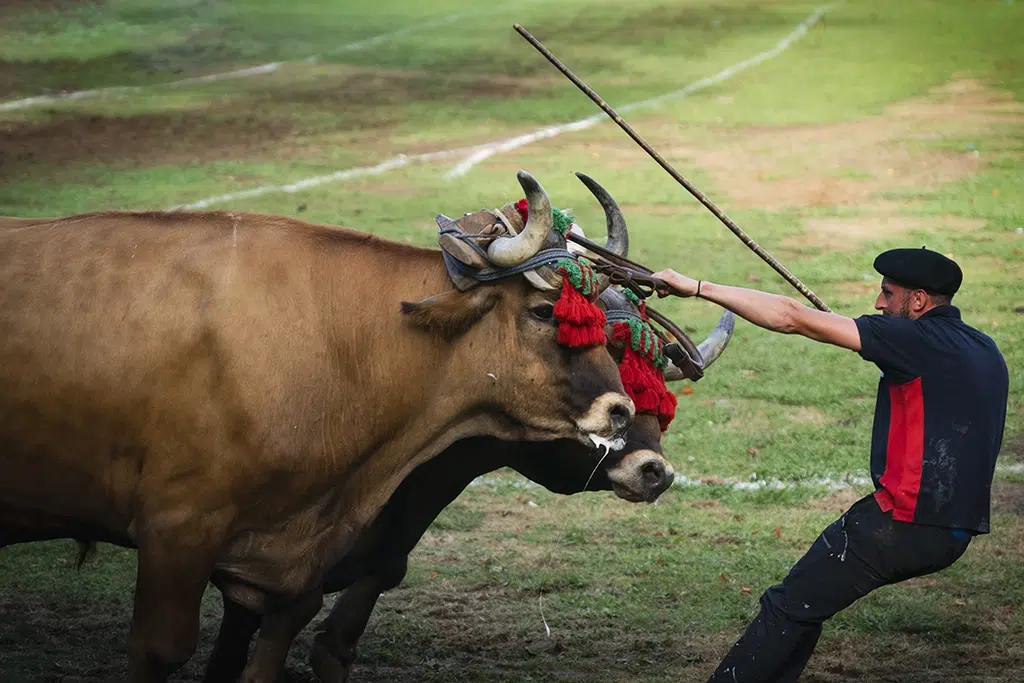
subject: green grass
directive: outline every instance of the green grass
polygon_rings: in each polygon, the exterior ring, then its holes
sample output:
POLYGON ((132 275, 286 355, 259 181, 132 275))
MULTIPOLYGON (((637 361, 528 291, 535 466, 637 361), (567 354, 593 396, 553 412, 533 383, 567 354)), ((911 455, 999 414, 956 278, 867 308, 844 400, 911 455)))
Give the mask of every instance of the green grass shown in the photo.
MULTIPOLYGON (((113 208, 159 208, 379 163, 392 157, 478 144, 593 115, 597 110, 509 28, 520 21, 616 107, 677 90, 774 46, 818 6, 810 2, 676 1, 517 3, 387 0, 371 4, 273 1, 157 3, 152 0, 110 0, 0 9, 0 102, 60 89, 147 85, 142 91, 0 113, 0 214, 50 216, 113 208), (273 61, 288 62, 273 75, 168 89, 162 82, 273 61), (359 50, 339 47, 407 27, 408 32, 359 50), (461 17, 449 25, 431 25, 455 12, 461 17)), ((839 5, 782 55, 702 91, 627 114, 636 129, 837 311, 851 316, 870 312, 876 278, 870 260, 883 248, 921 243, 955 255, 967 274, 957 301, 967 320, 996 339, 1010 367, 1011 390, 1003 464, 1024 460, 1024 237, 1024 127, 1019 114, 984 109, 985 101, 934 90, 948 83, 978 82, 982 93, 1024 99, 1024 4, 1002 2, 862 0, 839 5), (817 242, 809 221, 839 220, 840 240, 817 242), (881 212, 901 228, 856 232, 881 212), (842 147, 851 137, 864 152, 842 147)), ((606 494, 557 497, 504 471, 471 488, 441 516, 412 558, 408 580, 382 600, 364 640, 355 681, 703 681, 750 616, 760 592, 777 580, 853 497, 808 487, 742 493, 726 484, 671 488, 656 506, 630 506, 606 494), (547 621, 561 650, 534 649, 547 621)), ((524 167, 540 178, 556 206, 572 207, 587 230, 600 235, 601 211, 571 172, 585 170, 615 194, 631 222, 632 256, 653 267, 669 266, 702 278, 789 294, 791 290, 609 122, 495 156, 458 179, 444 178, 456 160, 413 164, 386 174, 228 202, 213 208, 269 212, 353 227, 421 245, 434 245, 436 212, 452 215, 519 198, 514 172, 524 167)), ((681 403, 664 448, 679 473, 691 479, 803 481, 865 472, 877 370, 851 353, 739 323, 730 350, 681 403)), ((947 572, 875 593, 830 621, 806 680, 879 680, 879 670, 908 672, 900 681, 1017 681, 1024 666, 1023 474, 1000 471, 993 535, 976 540, 963 560, 947 572)), ((135 554, 110 547, 78 574, 71 544, 51 543, 0 550, 0 680, 115 679, 122 675, 135 554)), ((671 299, 656 306, 701 335, 720 313, 707 303, 671 299)), ((211 590, 204 609, 203 649, 181 679, 197 680, 219 615, 219 596, 211 590)), ((290 680, 309 680, 307 632, 291 652, 290 680)))

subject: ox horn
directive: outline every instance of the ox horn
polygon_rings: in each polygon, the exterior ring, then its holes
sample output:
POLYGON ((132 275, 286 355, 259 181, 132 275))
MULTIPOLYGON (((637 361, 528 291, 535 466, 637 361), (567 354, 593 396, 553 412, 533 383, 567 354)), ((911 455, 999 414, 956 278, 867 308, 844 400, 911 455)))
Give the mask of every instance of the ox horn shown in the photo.
MULTIPOLYGON (((603 188, 598 182, 585 174, 576 171, 576 176, 580 179, 599 202, 605 214, 606 220, 606 232, 607 236, 605 248, 618 255, 624 257, 628 256, 629 242, 628 229, 623 215, 617 203, 608 191, 603 188)), ((605 291, 608 287, 610 282, 608 274, 597 274, 597 281, 598 291, 605 291)))
POLYGON ((528 219, 523 231, 514 237, 501 237, 492 242, 487 251, 489 260, 495 265, 501 267, 510 267, 522 263, 536 254, 545 242, 552 227, 552 209, 548 196, 537 180, 526 171, 520 170, 517 174, 518 180, 525 193, 528 204, 528 219))
POLYGON ((625 219, 617 203, 610 193, 606 190, 596 181, 587 175, 576 171, 576 176, 580 179, 599 202, 605 214, 607 240, 604 248, 622 257, 628 256, 629 244, 628 230, 625 219))
MULTIPOLYGON (((702 369, 706 370, 719 358, 731 340, 735 324, 735 316, 731 311, 725 310, 715 328, 705 340, 698 345, 698 352, 703 361, 702 369)), ((682 370, 669 360, 664 372, 665 381, 678 381, 686 378, 682 370)))

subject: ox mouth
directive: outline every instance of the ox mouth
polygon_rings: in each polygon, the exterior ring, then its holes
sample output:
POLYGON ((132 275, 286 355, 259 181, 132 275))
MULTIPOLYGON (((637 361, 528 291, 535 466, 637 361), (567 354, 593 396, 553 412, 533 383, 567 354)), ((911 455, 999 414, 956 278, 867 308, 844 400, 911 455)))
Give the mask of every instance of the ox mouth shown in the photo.
POLYGON ((628 502, 635 503, 650 502, 647 496, 628 488, 614 482, 612 482, 612 489, 616 496, 628 502))
POLYGON ((587 439, 598 449, 603 449, 606 454, 611 451, 617 451, 622 450, 625 446, 625 439, 620 436, 613 439, 606 438, 594 433, 589 433, 582 435, 587 439))

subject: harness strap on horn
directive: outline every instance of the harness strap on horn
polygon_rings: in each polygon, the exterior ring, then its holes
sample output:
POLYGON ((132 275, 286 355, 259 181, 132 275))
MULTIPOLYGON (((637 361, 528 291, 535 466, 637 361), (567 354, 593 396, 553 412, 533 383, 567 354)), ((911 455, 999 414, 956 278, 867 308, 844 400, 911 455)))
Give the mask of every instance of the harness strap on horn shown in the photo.
POLYGON ((664 353, 683 373, 685 377, 695 382, 703 377, 705 364, 698 348, 680 328, 666 317, 652 310, 648 311, 647 302, 639 297, 636 293, 629 289, 623 288, 623 294, 638 307, 640 318, 649 323, 652 319, 666 329, 677 341, 665 344, 664 353))
MULTIPOLYGON (((480 283, 492 282, 546 266, 551 267, 562 276, 563 283, 560 297, 554 307, 554 316, 558 323, 558 343, 569 348, 583 348, 604 345, 607 341, 604 312, 593 303, 600 291, 590 262, 564 249, 551 248, 542 250, 522 263, 513 266, 500 268, 490 267, 475 269, 442 249, 442 256, 450 278, 462 292, 480 283)), ((486 253, 475 242, 485 236, 466 234, 460 230, 455 221, 442 215, 438 219, 439 235, 449 235, 462 241, 486 259, 486 253)))
POLYGON ((527 272, 543 266, 551 266, 564 259, 573 259, 573 254, 563 249, 547 249, 539 252, 522 263, 505 268, 497 268, 491 267, 478 269, 467 265, 456 259, 442 250, 448 270, 482 283, 494 282, 509 277, 527 272))

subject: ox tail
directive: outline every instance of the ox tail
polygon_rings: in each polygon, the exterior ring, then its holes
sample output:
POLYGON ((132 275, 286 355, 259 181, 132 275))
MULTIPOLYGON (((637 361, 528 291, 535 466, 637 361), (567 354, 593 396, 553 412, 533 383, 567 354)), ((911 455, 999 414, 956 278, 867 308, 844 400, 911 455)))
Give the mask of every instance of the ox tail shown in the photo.
POLYGON ((94 541, 88 541, 76 539, 76 543, 78 547, 78 555, 75 564, 76 570, 80 570, 84 564, 95 557, 97 550, 97 543, 94 541))

